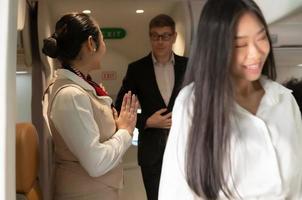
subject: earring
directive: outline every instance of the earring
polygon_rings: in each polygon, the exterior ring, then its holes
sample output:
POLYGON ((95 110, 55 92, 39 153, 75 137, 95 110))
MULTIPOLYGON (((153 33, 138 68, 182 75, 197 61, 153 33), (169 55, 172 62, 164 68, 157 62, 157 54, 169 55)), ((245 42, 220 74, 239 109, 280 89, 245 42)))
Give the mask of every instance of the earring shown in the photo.
POLYGON ((93 51, 96 52, 96 48, 94 48, 93 51))

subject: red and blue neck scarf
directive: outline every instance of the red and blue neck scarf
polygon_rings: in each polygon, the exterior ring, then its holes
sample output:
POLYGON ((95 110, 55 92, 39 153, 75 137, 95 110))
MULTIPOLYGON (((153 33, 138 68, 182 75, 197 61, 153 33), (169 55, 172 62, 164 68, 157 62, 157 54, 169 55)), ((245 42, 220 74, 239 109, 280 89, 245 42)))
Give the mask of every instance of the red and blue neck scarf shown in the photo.
POLYGON ((97 95, 100 96, 108 96, 108 94, 100 85, 93 81, 90 75, 86 75, 88 76, 86 78, 83 73, 79 71, 79 70, 72 67, 68 67, 67 69, 74 73, 85 80, 88 83, 95 89, 97 95))

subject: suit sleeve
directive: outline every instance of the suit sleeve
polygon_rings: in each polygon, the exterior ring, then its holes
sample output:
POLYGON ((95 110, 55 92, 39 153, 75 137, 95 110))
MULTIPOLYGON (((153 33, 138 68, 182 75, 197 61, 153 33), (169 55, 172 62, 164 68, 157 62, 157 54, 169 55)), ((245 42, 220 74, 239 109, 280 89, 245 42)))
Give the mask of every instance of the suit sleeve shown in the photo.
POLYGON ((115 107, 119 113, 123 100, 124 95, 129 91, 130 91, 135 94, 137 93, 136 90, 134 76, 134 70, 131 69, 134 68, 130 65, 129 65, 125 76, 123 80, 122 85, 118 93, 115 103, 115 107))
MULTIPOLYGON (((138 77, 136 76, 137 72, 135 71, 134 66, 130 64, 128 67, 126 74, 123 80, 122 85, 118 93, 115 103, 115 107, 119 113, 123 100, 124 95, 129 91, 130 91, 137 96, 139 100, 139 96, 138 89, 136 79, 140 77, 138 77)), ((143 114, 144 113, 140 113, 137 117, 137 122, 136 127, 140 130, 144 129, 146 121, 148 117, 143 114)))

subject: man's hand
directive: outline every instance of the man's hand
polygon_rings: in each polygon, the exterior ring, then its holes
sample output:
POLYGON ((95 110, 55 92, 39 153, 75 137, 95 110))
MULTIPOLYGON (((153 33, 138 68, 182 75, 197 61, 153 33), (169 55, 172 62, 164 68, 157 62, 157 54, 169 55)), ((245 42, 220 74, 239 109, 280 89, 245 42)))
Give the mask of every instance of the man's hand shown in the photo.
POLYGON ((172 121, 171 117, 172 113, 170 112, 164 115, 161 115, 167 111, 167 109, 165 108, 159 110, 154 113, 147 119, 145 128, 160 128, 169 129, 171 126, 172 121))

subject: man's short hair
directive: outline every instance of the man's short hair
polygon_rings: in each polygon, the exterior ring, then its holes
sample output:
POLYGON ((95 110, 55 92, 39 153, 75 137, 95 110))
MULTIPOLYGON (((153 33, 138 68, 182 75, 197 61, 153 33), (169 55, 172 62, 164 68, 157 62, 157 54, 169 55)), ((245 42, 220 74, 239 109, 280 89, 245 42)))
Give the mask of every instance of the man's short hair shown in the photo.
POLYGON ((149 26, 149 32, 152 28, 159 27, 163 27, 167 26, 172 28, 170 29, 172 29, 174 33, 175 31, 175 23, 173 19, 169 16, 165 14, 160 14, 156 16, 150 21, 149 26))

